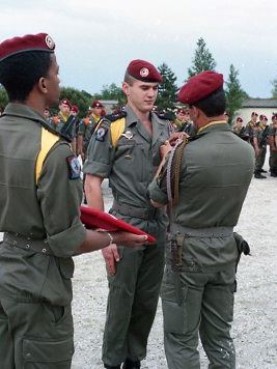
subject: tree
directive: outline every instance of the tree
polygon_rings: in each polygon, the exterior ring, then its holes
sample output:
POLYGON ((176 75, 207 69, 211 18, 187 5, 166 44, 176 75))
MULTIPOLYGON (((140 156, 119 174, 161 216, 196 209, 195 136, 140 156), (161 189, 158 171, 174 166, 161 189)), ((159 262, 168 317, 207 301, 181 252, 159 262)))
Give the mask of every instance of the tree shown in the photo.
POLYGON ((7 105, 8 101, 8 97, 6 92, 3 86, 1 84, 0 87, 0 109, 2 109, 7 105))
POLYGON ((203 38, 199 38, 197 42, 197 47, 195 51, 195 54, 192 67, 188 69, 189 78, 190 77, 191 77, 202 72, 206 70, 214 70, 216 66, 216 63, 212 55, 206 46, 206 44, 203 38))
MULTIPOLYGON (((79 109, 79 116, 81 117, 85 116, 88 110, 89 105, 90 106, 93 99, 93 96, 91 95, 87 92, 82 90, 82 91, 76 89, 71 87, 61 87, 60 98, 60 100, 66 98, 74 105, 77 105, 79 109)), ((54 112, 58 112, 59 108, 58 109, 58 105, 51 107, 52 114, 54 112)))
POLYGON ((97 99, 108 100, 117 100, 119 105, 123 105, 125 103, 126 99, 121 87, 119 87, 114 83, 113 83, 109 85, 104 85, 102 90, 101 93, 96 95, 97 97, 97 99))
POLYGON ((229 115, 229 123, 231 123, 233 119, 235 112, 241 108, 242 103, 244 99, 248 97, 247 93, 241 88, 240 83, 238 78, 239 72, 235 68, 233 64, 231 64, 230 67, 229 72, 228 79, 226 83, 226 87, 225 91, 226 93, 227 107, 227 111, 229 115))
POLYGON ((174 108, 176 99, 176 95, 178 88, 176 84, 177 77, 175 75, 172 71, 168 66, 167 64, 163 63, 158 68, 163 78, 163 81, 159 87, 159 95, 157 99, 157 105, 160 110, 171 110, 174 108))
POLYGON ((273 99, 274 98, 277 98, 277 79, 275 79, 270 83, 273 85, 273 89, 271 90, 272 94, 273 99))

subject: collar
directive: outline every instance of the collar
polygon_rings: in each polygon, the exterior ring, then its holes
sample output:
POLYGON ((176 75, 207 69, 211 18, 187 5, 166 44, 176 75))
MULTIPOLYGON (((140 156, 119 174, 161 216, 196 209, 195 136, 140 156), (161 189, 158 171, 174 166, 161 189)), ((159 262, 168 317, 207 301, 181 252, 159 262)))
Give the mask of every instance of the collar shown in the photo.
POLYGON ((212 121, 206 125, 198 129, 197 134, 198 134, 210 127, 218 125, 226 125, 227 127, 227 124, 225 120, 221 120, 217 121, 212 121))

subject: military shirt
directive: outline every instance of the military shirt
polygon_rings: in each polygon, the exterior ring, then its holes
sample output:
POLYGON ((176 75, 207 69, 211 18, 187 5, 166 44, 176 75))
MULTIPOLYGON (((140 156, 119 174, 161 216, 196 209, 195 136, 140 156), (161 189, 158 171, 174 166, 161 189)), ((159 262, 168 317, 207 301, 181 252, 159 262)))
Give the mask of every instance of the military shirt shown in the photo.
MULTIPOLYGON (((179 199, 178 204, 173 208, 172 221, 187 227, 194 228, 203 228, 224 226, 232 227, 237 224, 243 201, 245 197, 253 174, 254 166, 254 155, 253 148, 248 144, 232 133, 227 124, 215 124, 205 128, 196 139, 188 143, 184 151, 180 173, 179 190, 179 199)), ((168 198, 166 182, 166 171, 159 178, 153 181, 149 187, 150 198, 159 203, 168 204, 168 198)))
POLYGON ((128 204, 133 206, 144 207, 150 206, 150 202, 146 194, 147 187, 152 179, 160 162, 160 146, 170 136, 170 125, 169 121, 161 119, 153 112, 151 118, 153 129, 153 136, 151 137, 144 127, 138 120, 131 108, 127 106, 125 110, 127 114, 125 128, 118 141, 115 147, 111 144, 111 136, 110 125, 114 123, 104 119, 99 128, 94 133, 91 139, 88 149, 88 156, 83 168, 84 173, 89 173, 103 178, 108 177, 114 198, 120 203, 128 204))
POLYGON ((44 162, 38 184, 35 180, 36 160, 41 148, 41 136, 42 126, 47 126, 45 119, 38 113, 24 105, 12 103, 8 105, 0 119, 0 164, 1 170, 0 189, 0 231, 16 233, 35 239, 46 239, 55 255, 60 256, 70 256, 85 239, 85 230, 79 218, 79 208, 82 198, 82 183, 78 175, 73 175, 74 156, 67 141, 60 139, 49 152, 44 162))

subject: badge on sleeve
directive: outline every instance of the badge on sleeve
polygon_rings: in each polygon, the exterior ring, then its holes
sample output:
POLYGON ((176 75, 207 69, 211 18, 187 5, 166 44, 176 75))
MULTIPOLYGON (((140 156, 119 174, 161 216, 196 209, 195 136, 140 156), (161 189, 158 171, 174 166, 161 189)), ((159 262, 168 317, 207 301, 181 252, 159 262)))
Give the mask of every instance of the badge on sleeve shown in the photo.
POLYGON ((81 174, 81 165, 78 159, 75 155, 71 155, 66 158, 68 166, 69 172, 69 179, 79 179, 81 174))
POLYGON ((99 127, 96 132, 96 138, 95 138, 97 141, 104 142, 104 139, 106 134, 108 130, 108 129, 103 127, 99 127))

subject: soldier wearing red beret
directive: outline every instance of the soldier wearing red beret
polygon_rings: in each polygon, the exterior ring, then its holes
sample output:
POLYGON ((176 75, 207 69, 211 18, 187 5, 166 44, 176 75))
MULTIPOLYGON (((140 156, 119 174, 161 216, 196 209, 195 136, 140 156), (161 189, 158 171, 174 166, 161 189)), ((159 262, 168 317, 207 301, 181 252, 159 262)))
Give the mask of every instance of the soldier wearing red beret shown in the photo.
POLYGON ((53 368, 70 369, 74 350, 73 343, 73 321, 71 311, 72 289, 71 280, 74 268, 72 256, 96 250, 108 246, 112 241, 131 246, 145 244, 146 237, 123 232, 117 233, 98 232, 85 229, 80 219, 80 206, 83 194, 79 163, 72 151, 68 142, 59 136, 46 121, 44 114, 45 109, 58 103, 60 93, 58 73, 59 69, 54 51, 55 45, 51 37, 44 33, 7 39, 0 43, 0 82, 6 90, 10 101, 0 118, 0 157, 1 179, 0 206, 0 232, 5 232, 0 248, 0 364, 2 369, 43 368, 53 368))
POLYGON ((211 71, 205 71, 191 78, 180 90, 178 98, 180 102, 189 105, 191 117, 197 129, 197 135, 193 138, 176 144, 148 189, 152 204, 158 207, 168 205, 171 210, 170 233, 170 243, 166 249, 166 268, 161 292, 164 321, 164 333, 165 351, 169 369, 182 369, 201 368, 197 349, 199 336, 208 358, 210 368, 235 369, 235 351, 230 332, 233 316, 234 294, 236 287, 236 268, 242 251, 249 252, 248 245, 241 236, 233 232, 233 227, 237 224, 240 212, 251 180, 254 166, 254 154, 252 146, 235 136, 226 121, 224 114, 226 106, 222 74, 211 71))
POLYGON ((107 248, 103 253, 107 265, 109 284, 109 292, 106 324, 104 334, 102 358, 106 369, 119 369, 123 363, 123 369, 133 369, 140 368, 140 361, 145 358, 148 336, 155 316, 164 266, 164 250, 166 230, 166 216, 163 209, 157 210, 150 204, 146 189, 160 163, 160 149, 168 138, 171 131, 171 126, 169 121, 160 118, 153 110, 158 93, 158 87, 162 80, 162 76, 154 65, 147 61, 138 59, 130 62, 126 70, 122 87, 127 99, 127 105, 120 111, 110 116, 108 121, 105 117, 92 136, 88 149, 87 159, 83 169, 86 176, 85 189, 88 204, 94 207, 103 209, 103 202, 101 184, 104 178, 108 177, 114 198, 111 213, 135 225, 156 237, 157 243, 150 247, 140 247, 136 251, 128 252, 120 246, 107 248))

